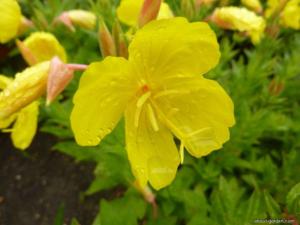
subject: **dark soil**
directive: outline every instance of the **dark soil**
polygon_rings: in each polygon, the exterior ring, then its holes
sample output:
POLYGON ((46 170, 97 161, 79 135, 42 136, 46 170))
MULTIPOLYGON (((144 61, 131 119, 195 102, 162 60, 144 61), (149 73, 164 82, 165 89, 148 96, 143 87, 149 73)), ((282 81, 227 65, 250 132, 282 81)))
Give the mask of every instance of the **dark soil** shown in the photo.
POLYGON ((77 218, 81 225, 90 225, 98 210, 99 200, 99 196, 84 197, 84 193, 93 178, 93 171, 94 165, 86 163, 75 163, 73 159, 56 151, 52 151, 51 148, 55 142, 55 138, 51 136, 43 134, 37 135, 30 148, 23 152, 13 148, 10 140, 9 135, 0 134, 0 225, 53 225, 55 216, 59 208, 64 205, 64 221, 67 225, 73 217, 77 218))

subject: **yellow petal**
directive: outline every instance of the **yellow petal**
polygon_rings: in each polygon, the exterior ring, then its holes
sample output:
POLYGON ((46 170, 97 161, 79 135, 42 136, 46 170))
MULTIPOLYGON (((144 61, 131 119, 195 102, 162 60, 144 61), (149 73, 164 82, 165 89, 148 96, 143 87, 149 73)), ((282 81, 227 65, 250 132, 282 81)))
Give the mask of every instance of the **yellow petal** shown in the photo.
POLYGON ((166 80, 171 77, 178 76, 185 76, 191 74, 203 74, 215 66, 218 62, 220 56, 219 47, 215 34, 208 25, 207 23, 201 22, 190 23, 184 18, 173 18, 169 19, 152 21, 144 26, 142 29, 137 32, 129 47, 129 59, 137 73, 150 83, 158 84, 167 82, 166 80))
POLYGON ((18 114, 17 118, 12 130, 11 136, 13 143, 13 145, 17 148, 21 150, 24 150, 29 147, 36 133, 37 129, 38 120, 39 104, 37 100, 21 110, 18 114))
POLYGON ((14 114, 10 116, 9 117, 4 119, 0 119, 0 129, 8 128, 15 120, 17 118, 17 114, 14 114))
MULTIPOLYGON (((66 53, 63 47, 56 38, 53 34, 45 32, 34 32, 27 38, 23 41, 23 43, 30 51, 36 60, 37 63, 50 60, 55 56, 58 56, 63 62, 67 62, 67 58, 66 53)), ((27 61, 31 66, 32 64, 31 62, 27 60, 27 61)), ((27 56, 23 55, 25 59, 25 61, 27 56)))
POLYGON ((21 22, 21 11, 19 6, 16 0, 1 0, 0 3, 0 10, 1 14, 0 25, 0 43, 5 43, 17 35, 18 28, 21 22))
POLYGON ((262 7, 260 1, 258 0, 243 0, 241 1, 243 5, 244 5, 250 9, 256 11, 256 12, 260 12, 262 11, 262 7))
POLYGON ((231 127, 234 123, 233 103, 227 94, 217 82, 207 79, 197 76, 199 77, 181 78, 176 78, 165 85, 165 89, 158 93, 153 97, 155 102, 155 107, 164 122, 183 143, 189 152, 194 156, 199 157, 207 155, 212 151, 221 148, 223 143, 229 139, 229 134, 228 127, 231 127))
POLYGON ((294 29, 300 29, 300 0, 290 0, 286 5, 281 15, 281 22, 284 26, 293 28, 294 29))
POLYGON ((173 13, 168 4, 164 2, 162 2, 161 5, 157 18, 158 20, 161 19, 166 19, 174 17, 173 13))
POLYGON ((164 125, 157 120, 157 115, 152 111, 153 115, 149 114, 147 107, 152 107, 148 105, 143 105, 139 114, 139 121, 137 125, 135 122, 137 109, 137 101, 135 100, 130 103, 126 110, 125 118, 126 126, 126 146, 129 159, 133 173, 143 188, 148 180, 155 189, 162 188, 170 184, 175 177, 178 165, 179 165, 179 154, 171 134, 164 125), (156 118, 158 129, 154 129, 153 125, 152 116, 156 118))
POLYGON ((73 99, 74 107, 71 116, 71 124, 77 143, 81 145, 97 145, 105 135, 111 132, 123 114, 126 105, 129 99, 135 94, 136 88, 136 83, 135 83, 127 61, 123 58, 111 57, 106 57, 103 61, 91 64, 84 73, 81 78, 79 87, 73 99))
POLYGON ((0 75, 0 90, 2 90, 6 88, 8 84, 12 82, 12 79, 6 76, 2 75, 0 75))
MULTIPOLYGON (((118 8, 117 9, 117 15, 120 21, 125 24, 133 27, 137 26, 138 20, 143 4, 144 0, 122 0, 118 8)), ((159 13, 157 17, 157 19, 164 19, 173 17, 173 14, 168 4, 163 2, 161 5, 159 13)))
POLYGON ((8 117, 14 113, 19 111, 24 107, 36 100, 44 94, 46 90, 47 78, 48 78, 49 62, 44 62, 28 68, 21 72, 17 74, 15 79, 0 93, 0 118, 3 119, 8 117))
POLYGON ((122 0, 119 7, 117 9, 117 15, 121 22, 130 26, 135 26, 137 25, 137 21, 143 4, 143 0, 122 0))
POLYGON ((263 17, 257 15, 253 12, 245 8, 236 7, 232 6, 227 6, 229 7, 223 7, 215 9, 215 10, 212 17, 215 23, 216 23, 221 27, 225 28, 226 29, 237 30, 243 32, 248 32, 250 35, 253 43, 255 44, 259 42, 264 33, 264 30, 266 26, 266 23, 263 17))

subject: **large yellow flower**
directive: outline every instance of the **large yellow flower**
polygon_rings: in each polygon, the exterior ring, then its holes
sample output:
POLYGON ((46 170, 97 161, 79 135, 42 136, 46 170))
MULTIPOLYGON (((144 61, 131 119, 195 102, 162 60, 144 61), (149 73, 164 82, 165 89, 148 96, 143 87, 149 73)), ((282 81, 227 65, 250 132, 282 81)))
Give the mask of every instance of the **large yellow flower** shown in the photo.
POLYGON ((223 143, 229 139, 229 132, 228 128, 234 124, 233 103, 221 86, 213 80, 205 79, 202 75, 215 66, 218 62, 220 54, 215 34, 206 23, 200 22, 190 23, 184 18, 174 18, 172 19, 156 20, 149 23, 137 32, 129 47, 129 59, 114 57, 107 57, 101 62, 92 63, 87 69, 81 78, 79 87, 73 99, 74 107, 71 116, 71 123, 77 143, 84 146, 97 145, 116 125, 125 111, 126 134, 126 146, 133 173, 143 187, 149 181, 154 188, 158 189, 166 186, 174 179, 180 160, 180 155, 173 138, 173 134, 182 141, 181 151, 184 145, 189 153, 196 157, 204 156, 217 149, 221 148, 223 143))
POLYGON ((212 19, 216 23, 221 27, 226 29, 237 30, 242 32, 246 32, 250 35, 251 39, 251 41, 255 44, 259 42, 262 37, 263 36, 266 25, 265 21, 262 16, 257 16, 254 12, 250 11, 245 8, 241 8, 232 6, 227 6, 229 7, 223 7, 215 9, 212 19))
MULTIPOLYGON (((6 129, 5 131, 11 132, 11 138, 15 147, 21 150, 24 150, 29 147, 36 133, 37 129, 38 119, 39 105, 38 101, 35 101, 23 108, 18 112, 11 115, 5 119, 0 119, 0 129, 6 129), (11 129, 7 129, 9 126, 14 123, 11 129)), ((8 85, 12 83, 12 80, 0 74, 0 88, 1 90, 5 89, 8 85)))
MULTIPOLYGON (((120 21, 129 26, 133 27, 137 26, 138 20, 143 4, 144 0, 122 0, 120 5, 117 9, 117 14, 120 21)), ((158 19, 165 19, 173 17, 173 14, 168 4, 163 2, 162 2, 157 18, 158 19)))
POLYGON ((18 29, 21 22, 21 11, 19 6, 16 0, 0 0, 0 10, 1 14, 0 25, 0 43, 5 43, 17 35, 18 29))

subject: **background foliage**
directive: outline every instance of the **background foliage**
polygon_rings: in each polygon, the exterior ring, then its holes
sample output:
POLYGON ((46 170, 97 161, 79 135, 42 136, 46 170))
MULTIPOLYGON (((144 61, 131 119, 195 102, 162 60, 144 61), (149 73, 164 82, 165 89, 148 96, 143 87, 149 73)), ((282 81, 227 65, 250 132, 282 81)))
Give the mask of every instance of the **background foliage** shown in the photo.
MULTIPOLYGON (((253 46, 248 39, 233 32, 222 30, 212 25, 218 36, 222 54, 220 64, 206 76, 218 80, 234 100, 235 108, 236 124, 231 130, 231 139, 222 149, 198 160, 187 155, 184 163, 179 169, 175 181, 168 187, 156 193, 157 214, 153 208, 133 186, 133 179, 125 152, 123 122, 97 147, 80 147, 75 142, 70 128, 69 117, 72 107, 72 97, 77 87, 80 74, 78 73, 61 97, 48 108, 41 104, 42 110, 40 131, 55 135, 59 140, 53 148, 59 151, 72 156, 78 161, 92 161, 96 163, 94 172, 95 178, 84 194, 89 195, 118 187, 122 192, 108 200, 101 200, 99 213, 95 219, 93 225, 132 225, 136 224, 159 225, 185 224, 190 225, 242 225, 253 224, 255 219, 277 218, 300 219, 300 92, 300 33, 289 29, 282 29, 277 39, 266 37, 258 46, 253 46)), ((62 26, 51 26, 51 21, 64 10, 76 8, 89 9, 102 16, 110 28, 115 18, 115 11, 118 1, 100 0, 98 2, 78 0, 26 1, 21 1, 24 14, 32 18, 38 25, 38 29, 53 32, 68 52, 69 62, 88 63, 101 59, 96 32, 77 28, 76 33, 71 33, 62 26)), ((183 15, 192 20, 204 19, 211 12, 211 8, 204 8, 197 13, 190 8, 182 7, 181 2, 176 0, 169 0, 168 2, 176 15, 183 15)), ((14 74, 17 68, 8 66, 0 68, 4 74, 14 74)), ((63 224, 63 210, 59 210, 54 225, 63 224)), ((70 225, 86 224, 85 222, 74 219, 70 225)), ((14 59, 16 52, 2 64, 9 65, 9 61, 14 59)), ((240 1, 232 1, 234 5, 240 1)))

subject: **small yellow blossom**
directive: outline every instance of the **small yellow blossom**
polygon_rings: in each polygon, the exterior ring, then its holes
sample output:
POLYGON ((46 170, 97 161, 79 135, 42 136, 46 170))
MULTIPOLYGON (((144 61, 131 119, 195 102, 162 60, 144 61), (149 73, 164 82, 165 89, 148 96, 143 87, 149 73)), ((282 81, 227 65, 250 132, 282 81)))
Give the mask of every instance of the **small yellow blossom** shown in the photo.
POLYGON ((251 40, 254 44, 259 43, 264 33, 264 32, 266 25, 265 21, 262 16, 257 16, 254 12, 250 11, 245 8, 242 8, 230 6, 228 7, 224 7, 215 9, 214 14, 213 12, 212 20, 219 26, 225 29, 237 30, 242 32, 246 32, 250 35, 251 39, 251 40))
MULTIPOLYGON (((30 104, 19 111, 11 115, 5 119, 0 119, 0 129, 7 129, 3 131, 10 131, 13 144, 15 147, 21 150, 25 150, 31 144, 32 140, 35 135, 37 130, 39 105, 37 100, 30 104), (8 127, 14 122, 12 128, 8 129, 8 127)), ((14 81, 0 74, 0 89, 4 89, 14 81)))
POLYGON ((22 42, 18 42, 18 45, 21 53, 23 57, 29 65, 33 65, 37 63, 45 61, 50 60, 55 56, 57 56, 64 62, 68 61, 67 60, 67 56, 65 51, 63 47, 56 38, 53 34, 45 32, 34 32, 22 42))
POLYGON ((19 6, 16 0, 0 0, 0 10, 1 14, 0 25, 0 43, 5 43, 7 42, 16 36, 21 22, 21 11, 19 6))
POLYGON ((83 74, 73 100, 74 106, 71 116, 71 124, 77 143, 84 146, 98 145, 105 136, 111 132, 121 118, 125 113, 126 147, 128 156, 133 173, 142 187, 146 187, 148 180, 155 189, 161 189, 171 183, 175 176, 184 148, 192 155, 196 157, 202 157, 222 147, 223 143, 229 139, 229 129, 234 123, 233 104, 230 98, 217 82, 207 79, 202 76, 217 64, 220 56, 219 47, 215 34, 206 23, 202 22, 189 23, 185 18, 172 18, 174 19, 153 20, 137 32, 129 47, 129 59, 114 57, 107 57, 101 62, 92 63, 83 74), (174 141, 173 134, 181 141, 181 151, 179 151, 174 141))
MULTIPOLYGON (((144 2, 144 0, 122 0, 119 7, 117 9, 117 15, 120 20, 120 21, 129 26, 136 27, 138 23, 139 16, 144 2)), ((158 19, 165 19, 173 17, 173 14, 168 4, 163 2, 162 2, 157 18, 158 19)))
POLYGON ((262 6, 260 2, 260 0, 243 0, 241 1, 243 5, 244 5, 248 8, 255 11, 255 12, 259 12, 258 13, 262 11, 262 6))
POLYGON ((284 26, 293 28, 294 29, 300 29, 300 0, 290 0, 286 5, 283 10, 281 14, 281 22, 284 26))

